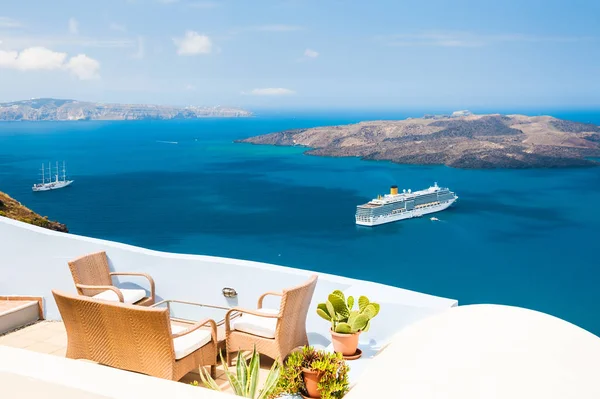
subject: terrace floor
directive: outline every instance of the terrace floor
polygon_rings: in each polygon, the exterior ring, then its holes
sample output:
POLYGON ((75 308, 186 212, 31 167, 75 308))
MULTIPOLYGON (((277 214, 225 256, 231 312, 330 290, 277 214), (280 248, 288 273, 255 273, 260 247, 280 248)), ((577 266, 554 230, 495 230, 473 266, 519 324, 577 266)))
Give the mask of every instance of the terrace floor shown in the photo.
MULTIPOLYGON (((0 345, 30 350, 35 352, 49 354, 63 357, 66 355, 67 339, 66 331, 62 322, 48 321, 41 321, 36 323, 8 333, 0 336, 0 345)), ((223 365, 217 365, 216 382, 224 392, 232 392, 223 369, 223 365)), ((261 371, 259 379, 260 384, 266 379, 269 370, 272 365, 272 360, 261 356, 261 371)), ((198 372, 190 372, 179 381, 185 383, 190 383, 197 380, 202 385, 198 372)), ((209 371, 208 366, 205 370, 209 371)))

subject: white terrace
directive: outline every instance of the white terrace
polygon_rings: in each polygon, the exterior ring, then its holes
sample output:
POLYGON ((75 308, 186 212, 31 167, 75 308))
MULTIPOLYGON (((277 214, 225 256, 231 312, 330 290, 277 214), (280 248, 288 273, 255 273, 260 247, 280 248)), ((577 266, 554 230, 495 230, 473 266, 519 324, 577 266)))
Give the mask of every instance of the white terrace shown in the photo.
MULTIPOLYGON (((373 322, 370 331, 361 335, 359 346, 363 352, 361 359, 349 362, 351 387, 348 398, 395 397, 420 398, 562 398, 567 397, 600 398, 600 384, 596 379, 600 366, 600 339, 582 329, 550 316, 524 309, 490 305, 458 306, 457 301, 370 282, 325 274, 320 275, 306 323, 310 344, 330 349, 329 325, 315 313, 316 305, 337 289, 348 295, 364 295, 381 304, 381 312, 373 322)), ((155 279, 157 300, 180 300, 228 308, 236 306, 255 309, 257 297, 268 291, 280 291, 304 282, 312 272, 253 262, 232 259, 164 253, 101 240, 54 232, 0 217, 0 334, 4 315, 9 315, 15 324, 14 309, 38 309, 37 302, 25 299, 41 297, 45 320, 0 336, 0 397, 155 398, 218 398, 226 395, 205 389, 107 367, 84 361, 64 358, 67 338, 51 290, 57 289, 75 294, 75 287, 66 262, 82 255, 103 250, 108 254, 111 270, 148 273, 155 279), (238 294, 231 299, 223 295, 223 288, 233 288, 238 294), (6 303, 9 296, 26 301, 6 303)), ((222 309, 196 308, 172 302, 172 311, 181 319, 222 318, 222 309)), ((145 280, 121 279, 117 286, 147 288, 145 280)), ((217 382, 226 389, 227 385, 221 369, 217 374, 217 382)), ((188 382, 198 378, 197 374, 188 374, 180 382, 188 382)), ((278 307, 276 300, 271 298, 269 307, 278 307)))

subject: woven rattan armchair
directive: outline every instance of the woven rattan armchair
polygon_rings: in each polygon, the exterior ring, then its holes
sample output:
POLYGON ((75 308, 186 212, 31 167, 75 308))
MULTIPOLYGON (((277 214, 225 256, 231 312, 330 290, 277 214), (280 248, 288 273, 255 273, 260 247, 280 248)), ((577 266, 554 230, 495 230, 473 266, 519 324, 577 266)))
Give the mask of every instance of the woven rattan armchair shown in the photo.
POLYGON ((306 320, 308 311, 317 282, 318 275, 312 275, 309 280, 299 286, 279 292, 268 292, 259 297, 257 310, 252 310, 235 307, 229 310, 225 317, 227 356, 227 361, 230 366, 232 359, 231 353, 239 351, 250 351, 255 347, 258 352, 280 362, 284 361, 288 354, 298 347, 309 345, 306 330, 306 320), (281 296, 280 308, 276 310, 263 308, 263 301, 265 297, 270 295, 281 296), (241 317, 233 318, 240 313, 241 317))
POLYGON ((179 380, 190 371, 197 370, 199 366, 211 366, 211 375, 215 377, 217 357, 217 333, 215 320, 207 319, 198 322, 186 328, 171 322, 168 308, 143 307, 115 302, 98 301, 84 296, 74 296, 54 290, 53 294, 65 326, 68 340, 66 357, 74 359, 87 359, 104 365, 145 374, 164 379, 179 380))
POLYGON ((142 273, 120 272, 110 272, 106 252, 103 251, 95 253, 89 254, 68 262, 69 266, 77 291, 80 295, 89 296, 110 301, 129 303, 137 305, 148 306, 154 304, 155 300, 155 284, 153 279, 148 274, 142 273), (144 277, 149 281, 150 289, 150 296, 146 296, 146 291, 142 289, 128 289, 115 287, 112 282, 112 276, 140 276, 144 277))

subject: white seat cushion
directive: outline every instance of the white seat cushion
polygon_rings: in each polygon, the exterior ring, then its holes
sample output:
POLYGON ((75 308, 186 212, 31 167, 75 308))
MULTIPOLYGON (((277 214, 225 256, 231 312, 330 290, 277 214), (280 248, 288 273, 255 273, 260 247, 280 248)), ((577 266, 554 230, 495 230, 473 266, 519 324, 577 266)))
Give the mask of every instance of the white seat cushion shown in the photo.
MULTIPOLYGON (((210 342, 212 338, 210 330, 200 328, 188 334, 174 339, 174 347, 176 360, 183 358, 193 352, 210 342)), ((171 329, 173 334, 179 333, 189 328, 184 326, 171 323, 171 329)))
MULTIPOLYGON (((124 299, 124 303, 132 304, 140 300, 146 296, 146 291, 143 289, 120 289, 124 299)), ((107 301, 116 302, 120 302, 118 296, 113 290, 107 290, 93 296, 94 299, 99 299, 107 301)))
MULTIPOLYGON (((241 314, 243 315, 231 321, 231 328, 235 330, 266 338, 275 338, 277 319, 275 318, 269 318, 257 316, 249 314, 241 314)), ((263 308, 256 311, 277 316, 279 310, 263 308)))

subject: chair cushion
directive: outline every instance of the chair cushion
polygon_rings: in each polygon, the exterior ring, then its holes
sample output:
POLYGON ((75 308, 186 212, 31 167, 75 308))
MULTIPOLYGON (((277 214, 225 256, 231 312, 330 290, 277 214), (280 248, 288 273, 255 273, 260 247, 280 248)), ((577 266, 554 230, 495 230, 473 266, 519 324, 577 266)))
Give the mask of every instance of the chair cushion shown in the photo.
MULTIPOLYGON (((123 295, 124 303, 132 304, 142 299, 146 296, 146 291, 143 289, 120 289, 123 295)), ((98 299, 114 302, 119 302, 119 298, 115 292, 111 290, 107 290, 93 296, 93 298, 98 299)))
MULTIPOLYGON (((200 328, 188 334, 174 339, 174 347, 176 360, 183 358, 193 352, 210 342, 212 338, 210 330, 200 328)), ((171 323, 171 329, 173 334, 179 333, 187 329, 188 327, 171 323)))
MULTIPOLYGON (((244 313, 243 315, 231 321, 231 328, 235 330, 266 338, 275 338, 277 319, 275 318, 267 318, 244 313)), ((278 315, 279 310, 263 308, 262 309, 258 309, 258 311, 266 314, 271 314, 278 315)))

